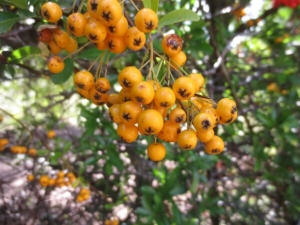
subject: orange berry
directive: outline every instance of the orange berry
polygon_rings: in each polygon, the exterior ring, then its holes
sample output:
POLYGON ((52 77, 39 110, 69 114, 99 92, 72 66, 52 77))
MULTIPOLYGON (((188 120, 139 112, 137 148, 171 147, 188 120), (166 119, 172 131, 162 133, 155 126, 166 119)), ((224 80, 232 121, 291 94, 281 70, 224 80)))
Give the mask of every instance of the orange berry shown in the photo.
POLYGON ((114 36, 123 37, 128 29, 128 22, 125 16, 122 15, 121 19, 114 25, 109 25, 107 28, 108 34, 112 36, 114 36))
POLYGON ((193 80, 189 77, 184 77, 184 76, 176 79, 172 87, 173 90, 177 99, 181 100, 185 100, 189 99, 194 96, 195 92, 195 88, 193 80))
POLYGON ((155 29, 158 25, 158 17, 156 13, 151 9, 147 8, 142 8, 144 9, 139 10, 135 18, 135 25, 140 31, 144 33, 148 33, 155 29))
POLYGON ((140 70, 133 66, 127 66, 119 73, 118 77, 118 81, 122 88, 129 90, 136 84, 142 81, 143 77, 140 71, 140 70))
POLYGON ((74 75, 74 83, 76 87, 80 89, 89 90, 93 87, 94 87, 94 78, 92 74, 88 71, 84 70, 82 70, 78 72, 74 75))
POLYGON ((175 55, 179 53, 182 49, 183 41, 180 36, 179 36, 176 34, 169 34, 165 36, 162 41, 162 48, 164 53, 170 57, 175 55))
POLYGON ((47 137, 50 139, 54 138, 56 136, 56 132, 53 130, 51 130, 47 132, 47 137))
POLYGON ((59 73, 63 71, 65 66, 64 61, 58 56, 51 56, 48 60, 47 66, 51 73, 55 74, 59 73))
POLYGON ((60 19, 62 15, 62 11, 61 7, 57 4, 53 2, 48 2, 44 4, 43 4, 41 8, 41 13, 44 19, 45 19, 49 22, 53 22, 54 23, 60 20, 60 19))
POLYGON ((162 128, 164 123, 162 115, 157 111, 153 109, 146 109, 139 115, 138 120, 138 128, 141 134, 147 135, 151 135, 156 134, 161 131, 162 128))
POLYGON ((179 53, 175 55, 170 57, 170 62, 172 67, 176 69, 178 69, 178 68, 183 66, 185 63, 187 59, 187 58, 184 52, 182 51, 179 52, 179 53))
POLYGON ((222 152, 223 152, 224 148, 224 143, 222 139, 218 136, 215 135, 212 139, 204 144, 204 149, 206 153, 211 154, 218 154, 222 152))
POLYGON ((135 84, 132 88, 130 92, 131 96, 132 99, 137 102, 141 104, 149 104, 153 99, 155 94, 153 86, 148 82, 146 81, 142 81, 140 82, 135 84))
POLYGON ((158 142, 156 143, 152 143, 148 146, 147 150, 147 154, 149 158, 153 161, 160 161, 164 159, 166 155, 166 148, 162 143, 158 143, 158 142))
POLYGON ((87 18, 82 14, 80 13, 74 13, 70 15, 69 14, 67 21, 67 26, 68 32, 77 37, 80 37, 85 35, 85 27, 88 22, 87 18))
POLYGON ((195 130, 191 129, 187 129, 189 130, 185 130, 179 133, 177 142, 180 147, 181 148, 185 150, 190 150, 195 148, 197 144, 198 138, 197 140, 197 136, 195 130))
POLYGON ((138 135, 138 129, 135 125, 131 124, 128 124, 120 123, 117 128, 117 134, 124 142, 131 143, 135 141, 137 139, 138 135))
POLYGON ((135 51, 139 50, 143 48, 146 42, 146 35, 135 27, 128 28, 124 36, 124 40, 127 47, 132 50, 135 51))
POLYGON ((117 0, 102 0, 98 2, 97 13, 99 16, 97 19, 105 25, 108 26, 114 25, 118 23, 122 16, 122 8, 120 4, 117 0))

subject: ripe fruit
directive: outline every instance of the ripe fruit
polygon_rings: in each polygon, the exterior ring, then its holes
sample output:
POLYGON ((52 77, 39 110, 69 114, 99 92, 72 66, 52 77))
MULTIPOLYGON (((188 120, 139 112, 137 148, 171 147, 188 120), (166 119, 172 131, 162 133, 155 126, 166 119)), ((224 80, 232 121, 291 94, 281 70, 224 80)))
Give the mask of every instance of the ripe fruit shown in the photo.
POLYGON ((155 92, 154 99, 154 104, 158 106, 159 107, 164 108, 168 108, 174 105, 176 100, 176 97, 172 89, 168 87, 161 87, 155 92))
POLYGON ((119 54, 125 51, 127 46, 126 45, 124 40, 123 37, 119 37, 113 36, 108 35, 106 39, 105 39, 107 46, 108 50, 113 53, 118 54, 119 54))
POLYGON ((123 37, 128 29, 128 22, 126 18, 122 15, 121 19, 114 25, 109 25, 107 28, 108 34, 112 36, 114 36, 123 37))
POLYGON ((49 183, 49 177, 46 175, 42 175, 39 180, 40 185, 44 187, 47 187, 49 183))
POLYGON ((180 36, 179 36, 176 34, 169 34, 165 36, 162 41, 162 48, 164 53, 170 57, 175 55, 179 53, 182 49, 183 41, 180 36))
POLYGON ((85 27, 88 22, 87 18, 82 14, 80 13, 74 13, 70 15, 69 14, 67 21, 67 26, 68 32, 75 36, 76 37, 80 37, 85 35, 85 27))
POLYGON ((131 100, 123 103, 120 105, 120 109, 119 110, 121 122, 127 124, 136 124, 138 120, 139 115, 143 112, 143 110, 140 104, 136 102, 131 100))
POLYGON ((130 90, 129 90, 122 88, 120 92, 119 91, 119 96, 121 103, 131 100, 131 94, 130 90))
POLYGON ((209 130, 204 132, 200 131, 197 131, 197 138, 203 143, 205 143, 211 140, 214 136, 214 130, 212 129, 209 130))
POLYGON ((96 90, 103 94, 107 93, 110 90, 111 86, 109 80, 107 78, 101 77, 103 78, 98 78, 95 83, 95 86, 96 90))
POLYGON ((121 123, 120 108, 121 105, 119 104, 116 104, 112 105, 109 109, 109 115, 110 117, 113 122, 118 124, 121 123))
POLYGON ((50 139, 54 138, 56 136, 56 132, 53 130, 51 130, 47 132, 47 137, 50 139))
POLYGON ((85 36, 92 42, 96 43, 104 41, 107 35, 107 31, 105 26, 100 22, 96 20, 91 20, 86 24, 85 29, 85 36))
POLYGON ((78 47, 78 44, 76 40, 72 37, 70 37, 70 41, 68 45, 64 48, 67 52, 72 53, 76 51, 78 47))
POLYGON ((116 104, 117 104, 121 103, 119 96, 117 93, 110 93, 112 94, 108 94, 106 102, 107 107, 110 107, 116 104))
POLYGON ((176 123, 171 122, 170 120, 166 120, 164 123, 162 130, 157 134, 157 137, 164 141, 169 142, 176 142, 178 140, 178 136, 180 132, 180 125, 176 123))
POLYGON ((130 90, 133 86, 134 85, 142 81, 143 78, 141 73, 140 70, 133 66, 130 66, 126 67, 120 72, 118 76, 118 80, 119 84, 124 88, 122 89, 130 90))
POLYGON ((10 141, 6 138, 0 138, 0 146, 6 146, 9 142, 10 141))
POLYGON ((183 66, 185 63, 187 59, 187 58, 184 52, 182 51, 179 52, 179 53, 175 55, 170 57, 170 60, 171 66, 175 68, 175 69, 179 69, 178 68, 183 66))
POLYGON ((27 155, 34 156, 32 157, 36 156, 37 152, 35 148, 30 148, 27 153, 29 154, 27 155))
POLYGON ((103 0, 98 2, 97 13, 99 16, 98 20, 104 24, 104 25, 109 26, 117 24, 120 19, 121 19, 122 15, 122 8, 120 4, 117 0, 103 0))
POLYGON ((70 42, 70 38, 67 32, 63 31, 65 30, 56 29, 53 33, 53 38, 58 47, 63 48, 67 47, 70 42))
POLYGON ((162 115, 157 111, 153 109, 146 109, 139 115, 138 120, 138 128, 141 134, 147 135, 151 135, 156 134, 161 131, 162 127, 163 129, 163 124, 164 124, 162 115))
POLYGON ((184 77, 184 76, 176 79, 172 87, 173 90, 177 99, 182 100, 186 100, 194 96, 195 92, 195 88, 193 80, 189 77, 184 77))
POLYGON ((164 159, 166 155, 166 150, 165 146, 161 143, 152 143, 148 146, 147 150, 147 154, 149 158, 153 161, 160 161, 164 159))
POLYGON ((47 29, 44 29, 38 32, 38 37, 39 41, 47 43, 51 41, 52 37, 52 32, 51 30, 46 28, 47 29))
POLYGON ((120 123, 117 128, 117 135, 124 141, 128 143, 132 143, 133 142, 137 139, 138 135, 138 128, 134 125, 130 124, 120 123))
POLYGON ((65 66, 64 61, 58 56, 51 56, 48 60, 47 66, 51 73, 55 74, 59 73, 63 71, 65 66))
POLYGON ((212 139, 204 144, 204 149, 206 153, 211 154, 218 154, 222 152, 223 152, 224 148, 224 143, 222 139, 218 136, 215 135, 212 139))
POLYGON ((194 81, 194 83, 196 92, 200 91, 203 87, 204 83, 204 79, 202 75, 198 73, 193 73, 188 76, 194 81))
POLYGON ((135 27, 130 27, 126 32, 124 36, 124 40, 127 47, 134 51, 135 51, 139 50, 143 48, 146 42, 146 35, 135 27))
POLYGON ((74 75, 74 83, 76 87, 80 89, 89 90, 93 87, 94 87, 94 78, 92 74, 88 71, 84 70, 82 70, 78 72, 74 75))
POLYGON ((88 0, 87 3, 87 10, 89 14, 92 18, 98 19, 99 17, 98 13, 97 12, 97 8, 100 1, 101 0, 88 0))
POLYGON ((155 93, 152 85, 146 81, 141 81, 133 86, 130 92, 132 100, 133 100, 141 104, 148 104, 153 100, 155 93))
POLYGON ((197 144, 197 138, 196 131, 192 129, 188 129, 179 133, 177 142, 180 147, 181 148, 185 150, 190 150, 195 148, 197 144))
POLYGON ((62 13, 61 7, 57 4, 53 2, 48 2, 44 4, 43 4, 41 8, 41 13, 44 19, 45 19, 49 22, 53 22, 54 23, 61 19, 62 13))
POLYGON ((92 87, 89 91, 89 99, 96 105, 102 105, 106 103, 107 95, 108 94, 104 94, 98 91, 97 90, 95 87, 92 87))
POLYGON ((179 124, 183 124, 186 121, 187 117, 186 113, 183 109, 179 108, 174 108, 174 109, 170 111, 169 118, 171 122, 179 124))
POLYGON ((136 15, 135 21, 135 25, 140 31, 144 33, 148 33, 155 29, 157 27, 158 23, 158 17, 156 13, 151 9, 147 8, 142 8, 144 9, 139 10, 137 14, 136 15))
POLYGON ((89 92, 89 90, 86 90, 76 87, 76 92, 80 94, 81 96, 82 97, 88 99, 90 99, 89 92))
POLYGON ((193 120, 193 124, 196 130, 202 132, 208 131, 208 130, 212 129, 215 123, 215 121, 213 115, 210 114, 205 112, 201 113, 201 112, 195 116, 193 120))
POLYGON ((237 110, 236 103, 232 100, 228 98, 223 98, 217 103, 216 112, 219 118, 219 122, 222 123, 229 123, 233 122, 237 115, 237 110))
POLYGON ((48 48, 51 53, 51 54, 55 55, 60 53, 62 50, 62 48, 61 48, 57 45, 53 39, 51 39, 47 44, 48 48))

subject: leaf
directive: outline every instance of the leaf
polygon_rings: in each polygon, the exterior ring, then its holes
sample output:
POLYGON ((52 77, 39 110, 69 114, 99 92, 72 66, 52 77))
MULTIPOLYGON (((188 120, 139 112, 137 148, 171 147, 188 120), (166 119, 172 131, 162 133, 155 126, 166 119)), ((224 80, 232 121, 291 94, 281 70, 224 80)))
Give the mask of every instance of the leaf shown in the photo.
POLYGON ((22 19, 25 18, 29 18, 36 17, 36 14, 26 9, 19 9, 17 13, 22 19))
POLYGON ((35 55, 36 54, 40 54, 41 52, 41 51, 38 47, 26 46, 15 50, 15 51, 12 52, 8 59, 8 62, 14 62, 19 61, 29 56, 35 55))
POLYGON ((136 209, 136 213, 138 213, 138 214, 147 216, 151 214, 151 212, 146 209, 141 207, 137 207, 136 209))
POLYGON ((23 9, 27 9, 28 7, 27 0, 0 0, 0 4, 9 5, 15 6, 15 7, 23 9))
POLYGON ((102 51, 101 51, 94 47, 81 51, 78 55, 78 58, 86 60, 94 60, 98 57, 104 52, 102 51))
POLYGON ((57 74, 54 74, 50 76, 51 79, 54 84, 61 84, 65 82, 70 78, 74 71, 74 63, 72 59, 68 58, 64 60, 65 66, 64 70, 61 72, 57 74))
POLYGON ((151 188, 153 187, 147 186, 143 186, 142 185, 141 190, 144 194, 147 193, 153 195, 157 194, 156 193, 155 189, 151 188))
POLYGON ((0 33, 3 33, 10 29, 13 25, 21 19, 19 16, 13 13, 5 12, 0 12, 0 33))
POLYGON ((187 21, 199 21, 200 19, 200 18, 196 13, 191 10, 183 9, 178 9, 180 10, 175 10, 167 14, 159 20, 159 27, 161 28, 167 25, 175 24, 175 23, 187 21))
POLYGON ((159 0, 143 0, 143 3, 145 8, 149 8, 156 12, 157 12, 159 3, 159 0))
POLYGON ((269 128, 272 128, 274 126, 274 122, 271 118, 271 117, 258 112, 256 114, 256 118, 264 125, 269 128))

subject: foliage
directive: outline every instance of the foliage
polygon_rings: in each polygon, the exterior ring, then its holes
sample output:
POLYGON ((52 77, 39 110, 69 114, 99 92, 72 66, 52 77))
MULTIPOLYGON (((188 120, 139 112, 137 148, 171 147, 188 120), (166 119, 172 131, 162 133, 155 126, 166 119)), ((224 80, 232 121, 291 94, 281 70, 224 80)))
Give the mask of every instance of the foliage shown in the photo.
MULTIPOLYGON (((300 219, 300 195, 299 112, 300 86, 299 67, 299 24, 299 6, 293 9, 281 6, 274 8, 271 1, 264 1, 259 10, 253 6, 255 1, 240 1, 237 6, 234 1, 205 0, 157 1, 134 1, 140 9, 144 5, 157 11, 160 20, 159 31, 153 34, 154 49, 161 52, 160 42, 162 35, 172 30, 183 38, 188 60, 183 68, 187 71, 201 72, 206 80, 206 94, 216 101, 224 97, 232 98, 237 102, 239 117, 234 123, 216 127, 215 132, 222 137, 226 144, 225 152, 217 156, 205 154, 203 145, 199 143, 194 151, 183 151, 175 144, 167 144, 167 155, 164 161, 157 163, 148 160, 145 152, 147 145, 153 141, 152 137, 140 137, 136 143, 125 143, 119 139, 107 112, 106 106, 96 106, 76 94, 72 78, 74 71, 88 67, 102 52, 89 46, 65 61, 66 67, 60 74, 50 75, 45 64, 50 52, 36 37, 36 30, 41 24, 45 24, 39 12, 41 6, 45 1, 38 0, 22 1, 0 1, 0 32, 1 42, 0 59, 1 101, 0 112, 2 116, 0 137, 8 138, 11 142, 0 155, 1 163, 18 168, 17 174, 24 179, 29 172, 37 176, 59 170, 73 171, 77 178, 70 188, 56 188, 55 191, 70 193, 68 199, 59 203, 53 198, 54 188, 42 188, 37 180, 23 183, 24 195, 17 192, 8 192, 9 187, 0 182, 3 199, 0 203, 0 209, 5 211, 3 221, 13 224, 91 224, 96 221, 103 225, 108 218, 117 217, 122 224, 297 224, 300 219), (9 145, 22 145, 36 148, 38 156, 14 155, 9 150, 9 145), (92 193, 88 201, 78 204, 74 199, 82 187, 89 187, 92 193), (231 12, 242 8, 247 14, 241 17, 231 12), (55 130, 57 135, 51 139, 47 137, 48 130, 55 130), (33 23, 27 18, 35 18, 33 23), (19 197, 10 198, 13 194, 19 197)), ((114 90, 118 92, 117 75, 127 64, 139 66, 148 54, 147 50, 136 52, 128 50, 120 55, 110 55, 107 74, 114 90)), ((65 27, 66 17, 71 12, 73 1, 58 1, 66 10, 61 24, 65 27)), ((135 14, 136 10, 129 1, 124 1, 124 6, 129 15, 135 14)), ((75 8, 85 10, 87 5, 75 0, 75 8)), ((76 39, 81 47, 88 41, 81 37, 76 39)), ((9 173, 0 176, 0 180, 11 180, 9 173)), ((62 57, 67 57, 69 53, 62 51, 62 57)), ((96 71, 96 65, 91 70, 96 71)))

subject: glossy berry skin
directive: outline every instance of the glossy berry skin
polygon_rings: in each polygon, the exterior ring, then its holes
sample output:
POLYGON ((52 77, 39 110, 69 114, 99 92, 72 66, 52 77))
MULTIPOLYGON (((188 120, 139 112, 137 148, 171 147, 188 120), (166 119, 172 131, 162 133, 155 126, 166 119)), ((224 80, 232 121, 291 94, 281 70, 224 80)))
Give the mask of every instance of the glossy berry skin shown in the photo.
POLYGON ((123 37, 119 37, 113 36, 108 35, 105 40, 106 41, 107 49, 111 52, 117 54, 119 54, 125 51, 127 47, 126 45, 123 37))
POLYGON ((125 16, 122 15, 121 19, 114 25, 109 25, 107 28, 108 34, 112 36, 123 37, 128 29, 128 22, 125 16))
POLYGON ((135 25, 141 32, 145 33, 149 33, 153 30, 158 26, 158 17, 156 13, 151 9, 147 8, 142 8, 144 9, 139 10, 135 18, 135 25))
POLYGON ((164 53, 170 57, 177 55, 182 49, 183 43, 183 39, 182 41, 181 37, 176 34, 169 34, 165 36, 162 41, 162 48, 164 53))
POLYGON ((78 48, 78 44, 76 40, 72 37, 70 37, 70 41, 68 45, 64 48, 67 52, 71 53, 75 52, 78 48))
POLYGON ((157 111, 153 109, 146 109, 139 115, 138 120, 138 128, 141 134, 147 135, 151 135, 156 134, 162 130, 164 122, 163 120, 163 116, 157 111))
POLYGON ((223 98, 217 103, 216 112, 218 116, 219 120, 220 123, 225 124, 233 122, 236 119, 237 115, 237 107, 235 101, 232 100, 228 98, 223 98))
POLYGON ((183 124, 186 121, 187 117, 186 113, 183 109, 179 108, 174 108, 174 109, 170 111, 169 118, 171 122, 179 124, 183 124))
POLYGON ((113 122, 118 124, 121 123, 120 108, 121 104, 116 104, 112 105, 109 109, 109 114, 110 118, 113 122))
POLYGON ((120 109, 119 113, 120 113, 121 122, 127 124, 136 124, 138 120, 139 115, 143 112, 143 110, 140 104, 136 102, 131 100, 123 103, 120 105, 120 109))
POLYGON ((78 72, 74 75, 74 83, 76 87, 80 89, 89 90, 93 87, 94 87, 94 78, 92 74, 89 71, 83 70, 78 72))
POLYGON ((135 51, 137 51, 143 48, 146 42, 146 36, 143 32, 139 31, 136 27, 130 27, 126 32, 124 36, 124 40, 127 47, 132 50, 135 51))
POLYGON ((133 86, 130 92, 131 93, 131 97, 132 99, 140 104, 145 104, 143 105, 149 104, 153 100, 155 93, 152 85, 146 81, 141 81, 133 86))
POLYGON ((204 83, 204 78, 201 74, 197 73, 191 73, 193 74, 189 74, 189 76, 194 82, 196 92, 200 91, 203 87, 204 83))
POLYGON ((124 141, 128 143, 132 143, 133 142, 137 139, 138 135, 138 129, 135 125, 129 124, 120 123, 117 128, 117 133, 120 138, 124 141))
POLYGON ((176 123, 171 122, 170 120, 165 120, 164 123, 162 130, 157 134, 157 137, 162 140, 168 142, 176 142, 178 140, 178 136, 181 131, 180 129, 180 125, 176 123))
POLYGON ((179 53, 175 55, 170 57, 170 61, 171 65, 174 69, 178 69, 184 65, 187 59, 186 54, 182 51, 179 52, 179 53))
POLYGON ((140 71, 140 70, 133 66, 128 66, 121 70, 118 76, 118 81, 120 85, 121 85, 123 89, 130 90, 136 84, 142 81, 143 77, 140 71))
POLYGON ((198 140, 197 138, 196 131, 192 129, 188 129, 179 133, 177 142, 180 147, 181 148, 185 150, 190 150, 195 148, 197 144, 198 140))
POLYGON ((100 1, 101 0, 88 0, 87 3, 87 11, 92 18, 98 19, 99 17, 98 13, 97 12, 97 8, 100 1))
POLYGON ((57 4, 53 2, 48 2, 44 4, 43 4, 41 8, 41 13, 43 17, 43 18, 49 22, 55 23, 55 22, 59 21, 62 15, 62 11, 60 6, 57 4))
POLYGON ((194 96, 195 92, 195 87, 191 78, 182 76, 176 79, 172 87, 173 90, 177 99, 181 100, 185 100, 189 99, 194 96))
POLYGON ((107 26, 116 25, 121 18, 122 16, 122 8, 120 4, 117 0, 102 0, 98 2, 97 13, 99 16, 97 19, 102 23, 107 26))
POLYGON ((108 94, 107 100, 106 103, 107 107, 110 107, 116 104, 120 104, 121 102, 119 96, 119 94, 115 93, 110 93, 112 94, 108 94))
POLYGON ((72 13, 72 14, 68 16, 67 23, 67 28, 68 32, 75 36, 76 37, 80 37, 85 35, 85 27, 88 22, 87 18, 82 14, 80 13, 72 13))
POLYGON ((214 136, 214 130, 212 129, 209 130, 204 132, 200 131, 197 131, 197 138, 198 138, 200 142, 205 143, 211 140, 214 136))
POLYGON ((60 48, 64 48, 67 47, 70 42, 70 38, 67 32, 63 31, 65 30, 56 29, 53 33, 53 38, 55 42, 60 48))
POLYGON ((100 77, 102 78, 98 78, 95 83, 95 86, 96 90, 103 94, 107 93, 110 89, 111 87, 110 83, 108 79, 104 77, 100 77))
POLYGON ((107 35, 107 31, 105 26, 100 22, 96 20, 91 20, 86 24, 85 29, 85 34, 88 39, 92 42, 96 43, 104 41, 107 35))
POLYGON ((202 132, 208 131, 214 127, 215 121, 213 115, 212 115, 208 113, 204 112, 196 115, 193 120, 193 124, 196 130, 202 132))
POLYGON ((59 73, 63 71, 65 66, 64 62, 60 57, 56 56, 51 56, 48 60, 47 66, 51 73, 55 74, 59 73))
POLYGON ((176 97, 172 89, 168 87, 160 87, 155 93, 154 100, 153 100, 155 105, 162 108, 168 108, 174 105, 176 100, 176 97))
POLYGON ((224 151, 224 143, 222 139, 218 136, 215 135, 211 140, 205 143, 204 148, 205 152, 209 154, 218 154, 224 151))
POLYGON ((47 44, 48 48, 51 53, 51 54, 55 55, 59 54, 62 50, 62 48, 58 46, 54 40, 52 38, 47 44))
POLYGON ((150 160, 151 159, 153 161, 160 161, 164 159, 166 155, 166 148, 162 143, 158 143, 152 143, 148 146, 147 150, 147 154, 150 160))

